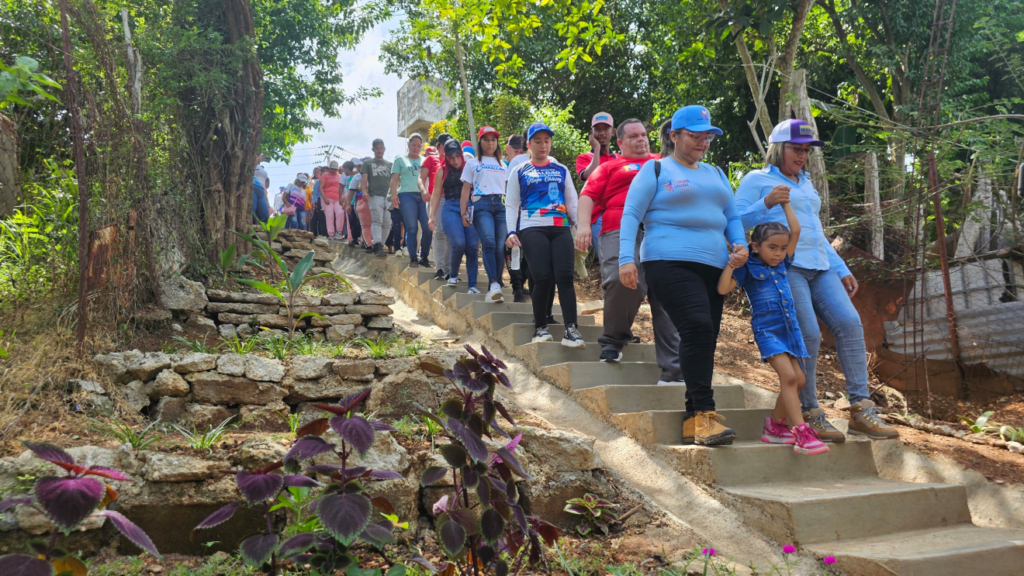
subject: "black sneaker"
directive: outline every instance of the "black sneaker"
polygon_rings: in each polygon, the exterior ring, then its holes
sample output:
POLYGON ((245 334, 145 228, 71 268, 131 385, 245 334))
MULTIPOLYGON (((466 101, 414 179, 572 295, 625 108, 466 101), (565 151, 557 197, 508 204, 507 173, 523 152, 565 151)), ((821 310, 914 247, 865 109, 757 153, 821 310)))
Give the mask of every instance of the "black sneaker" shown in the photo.
POLYGON ((634 336, 631 341, 631 343, 637 344, 641 343, 641 340, 639 336, 634 336))
POLYGON ((584 349, 586 345, 584 340, 578 331, 576 325, 570 323, 566 328, 561 344, 566 347, 584 349))
POLYGON ((428 259, 422 257, 419 261, 420 266, 426 267, 428 268, 432 266, 428 259))
POLYGON ((608 348, 610 349, 603 349, 600 355, 600 361, 608 363, 617 363, 621 361, 623 357, 623 352, 608 348))
POLYGON ((525 297, 522 290, 515 290, 513 293, 513 298, 515 303, 526 303, 525 297))
POLYGON ((447 279, 446 275, 443 270, 439 268, 436 272, 435 276, 432 278, 435 280, 445 280, 447 279))
POLYGON ((410 262, 409 267, 412 268, 417 268, 419 267, 419 263, 414 259, 413 258, 410 262))
POLYGON ((549 342, 553 340, 552 336, 548 331, 546 326, 536 328, 534 337, 532 338, 531 342, 535 343, 538 342, 549 342))
POLYGON ((559 323, 555 318, 553 315, 548 315, 547 321, 548 325, 555 324, 559 324, 559 323))
POLYGON ((350 247, 354 247, 358 246, 359 242, 356 240, 351 240, 353 241, 348 242, 348 244, 350 247))
POLYGON ((385 257, 384 248, 381 243, 375 243, 372 249, 374 255, 378 257, 385 257))

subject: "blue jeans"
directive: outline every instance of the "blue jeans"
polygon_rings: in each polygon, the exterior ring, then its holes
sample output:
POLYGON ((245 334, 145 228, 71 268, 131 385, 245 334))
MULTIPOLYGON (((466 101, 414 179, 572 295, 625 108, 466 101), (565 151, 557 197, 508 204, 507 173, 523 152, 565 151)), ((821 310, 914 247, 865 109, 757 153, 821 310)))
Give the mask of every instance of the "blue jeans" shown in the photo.
POLYGON ((441 223, 450 244, 450 277, 457 277, 464 253, 466 258, 468 281, 468 287, 476 287, 478 271, 478 250, 479 238, 474 227, 464 227, 461 212, 460 200, 446 200, 441 209, 441 223))
POLYGON ((254 184, 253 197, 253 211, 256 219, 260 222, 266 222, 269 218, 269 208, 266 193, 266 191, 263 186, 254 184))
POLYGON ((405 243, 412 259, 416 259, 417 245, 417 222, 422 230, 421 260, 427 260, 433 235, 428 225, 429 219, 427 211, 427 206, 419 192, 405 192, 398 194, 402 219, 405 229, 405 243))
POLYGON ((591 225, 592 233, 592 242, 594 249, 597 262, 601 263, 601 254, 599 244, 599 238, 601 234, 603 215, 602 215, 591 225))
POLYGON ((485 195, 473 204, 473 223, 483 248, 482 252, 483 264, 488 277, 489 283, 500 283, 504 266, 504 243, 507 236, 507 228, 504 203, 501 195, 485 195))
POLYGON ((292 229, 307 230, 306 219, 307 212, 304 210, 299 210, 297 209, 294 215, 289 216, 285 228, 292 229))
POLYGON ((837 274, 833 271, 810 270, 794 266, 790 268, 789 280, 799 325, 809 357, 806 363, 806 383, 799 395, 803 411, 819 407, 816 395, 816 364, 821 341, 818 319, 835 335, 837 355, 846 380, 846 386, 851 404, 869 398, 866 348, 860 318, 837 274))

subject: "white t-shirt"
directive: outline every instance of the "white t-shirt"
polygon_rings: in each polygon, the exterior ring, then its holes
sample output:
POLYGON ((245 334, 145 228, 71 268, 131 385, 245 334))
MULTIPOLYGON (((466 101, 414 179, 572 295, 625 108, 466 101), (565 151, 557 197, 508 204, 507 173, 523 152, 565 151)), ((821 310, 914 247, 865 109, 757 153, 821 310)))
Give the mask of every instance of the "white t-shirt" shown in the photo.
POLYGON ((510 161, 507 167, 507 174, 511 174, 512 170, 516 168, 519 165, 529 160, 529 154, 524 153, 516 156, 510 161))
POLYGON ((473 188, 472 195, 474 201, 481 197, 488 195, 505 194, 506 169, 503 163, 493 157, 484 157, 482 162, 474 158, 467 160, 460 180, 471 184, 473 188))

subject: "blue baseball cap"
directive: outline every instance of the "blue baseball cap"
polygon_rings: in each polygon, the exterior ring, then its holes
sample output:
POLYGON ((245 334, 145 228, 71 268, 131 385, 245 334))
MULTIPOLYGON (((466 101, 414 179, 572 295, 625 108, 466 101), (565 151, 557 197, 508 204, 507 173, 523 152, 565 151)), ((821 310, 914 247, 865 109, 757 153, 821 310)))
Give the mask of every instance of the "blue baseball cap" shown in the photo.
POLYGON ((824 142, 815 138, 814 131, 812 127, 806 121, 799 119, 789 119, 778 124, 773 130, 769 138, 769 143, 782 143, 787 142, 797 144, 809 144, 812 146, 820 147, 824 146, 824 142))
POLYGON ((677 110, 672 116, 671 127, 672 130, 686 129, 692 132, 710 132, 721 136, 724 132, 711 124, 711 117, 709 111, 704 106, 694 105, 688 105, 677 110))
POLYGON ((543 123, 538 122, 532 124, 528 127, 527 134, 527 140, 531 140, 537 133, 542 132, 546 132, 552 137, 554 137, 554 131, 550 127, 543 123))

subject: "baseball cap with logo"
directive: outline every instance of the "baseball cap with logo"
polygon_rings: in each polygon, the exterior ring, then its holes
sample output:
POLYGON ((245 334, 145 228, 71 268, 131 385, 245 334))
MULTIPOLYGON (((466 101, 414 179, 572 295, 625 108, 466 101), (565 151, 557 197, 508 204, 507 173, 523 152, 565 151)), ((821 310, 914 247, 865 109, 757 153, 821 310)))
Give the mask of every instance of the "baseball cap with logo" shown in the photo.
POLYGON ((336 160, 332 160, 329 165, 329 169, 338 169, 339 167, 339 162, 336 160))
POLYGON ((362 164, 364 159, 359 157, 356 157, 351 159, 351 163, 352 162, 354 166, 358 166, 362 164))
POLYGON ((527 141, 531 140, 537 134, 541 132, 547 132, 549 136, 554 137, 554 131, 550 127, 543 123, 539 122, 530 125, 527 131, 527 141))
POLYGON ((296 180, 301 183, 304 184, 308 182, 308 176, 304 173, 298 173, 296 177, 296 180))
POLYGON ((679 109, 673 114, 671 124, 671 129, 674 130, 686 129, 692 132, 710 132, 717 135, 722 135, 723 131, 715 126, 711 125, 711 117, 709 111, 704 106, 694 105, 688 105, 679 109))
POLYGON ((605 124, 609 126, 614 127, 612 116, 606 112, 599 112, 593 116, 592 121, 592 127, 602 124, 605 124))
POLYGON ((483 136, 488 134, 493 135, 497 138, 500 138, 500 135, 496 129, 490 126, 482 126, 478 132, 478 139, 482 138, 483 136))
POLYGON ((462 148, 460 144, 456 139, 450 139, 445 142, 443 149, 444 153, 446 157, 453 154, 457 154, 462 152, 462 148))
POLYGON ((806 121, 798 119, 789 119, 778 124, 773 130, 769 138, 769 143, 780 143, 787 142, 795 144, 809 144, 813 146, 820 147, 824 146, 824 142, 816 139, 814 133, 813 129, 806 121))

